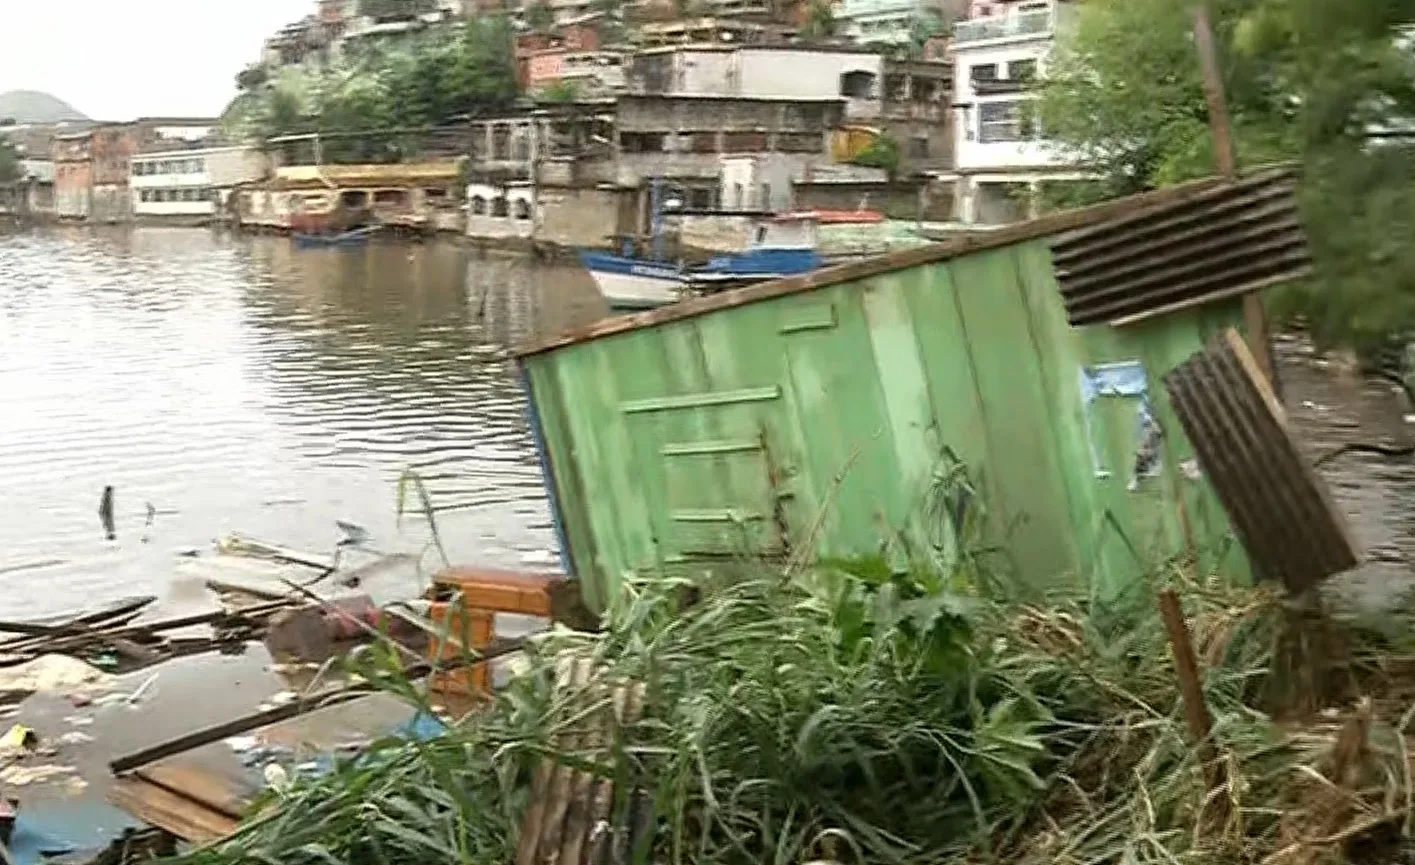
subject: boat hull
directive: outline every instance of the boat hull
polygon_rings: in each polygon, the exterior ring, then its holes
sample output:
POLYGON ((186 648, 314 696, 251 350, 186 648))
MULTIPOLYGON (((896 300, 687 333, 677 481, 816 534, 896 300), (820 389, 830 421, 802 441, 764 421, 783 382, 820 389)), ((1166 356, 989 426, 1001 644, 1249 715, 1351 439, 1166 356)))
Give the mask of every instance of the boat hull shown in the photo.
POLYGON ((644 309, 657 307, 677 301, 684 283, 683 274, 678 268, 668 265, 650 263, 613 255, 598 253, 583 253, 580 259, 610 306, 617 309, 644 309))

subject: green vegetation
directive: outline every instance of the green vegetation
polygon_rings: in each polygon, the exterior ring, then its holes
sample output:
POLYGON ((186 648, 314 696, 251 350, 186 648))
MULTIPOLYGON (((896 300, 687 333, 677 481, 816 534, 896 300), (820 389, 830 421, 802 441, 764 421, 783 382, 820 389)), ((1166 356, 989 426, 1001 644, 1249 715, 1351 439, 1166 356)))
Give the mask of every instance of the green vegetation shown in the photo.
POLYGON ((835 17, 833 8, 829 0, 809 0, 806 20, 802 30, 802 35, 808 39, 816 39, 820 40, 829 39, 837 35, 838 23, 835 17))
POLYGON ((887 133, 881 133, 870 145, 850 160, 852 164, 864 167, 877 168, 885 170, 889 177, 893 178, 898 170, 899 160, 898 145, 894 138, 887 133))
MULTIPOLYGON (((407 46, 370 49, 344 66, 321 69, 287 67, 272 73, 258 67, 243 71, 237 81, 242 90, 222 120, 243 134, 265 139, 298 133, 348 133, 372 130, 415 129, 437 125, 466 114, 503 107, 516 100, 517 90, 510 21, 500 15, 479 17, 457 28, 433 28, 407 46)), ((398 143, 375 138, 345 139, 342 145, 336 137, 323 153, 329 161, 392 159, 398 157, 398 143)))
MULTIPOLYGON (((952 526, 948 542, 917 562, 886 557, 777 565, 738 561, 708 581, 632 577, 607 611, 600 633, 553 632, 532 642, 525 664, 489 704, 430 742, 378 741, 366 755, 274 792, 236 837, 180 859, 182 865, 512 862, 534 775, 545 760, 616 783, 608 827, 644 826, 628 858, 637 865, 802 862, 1051 865, 1170 865, 1205 862, 1336 863, 1348 846, 1384 840, 1400 851, 1399 825, 1415 814, 1403 729, 1415 713, 1397 663, 1413 646, 1304 610, 1266 590, 1227 586, 1172 562, 1109 606, 1081 594, 1059 594, 1042 606, 1017 598, 981 539, 974 488, 961 468, 940 482, 926 513, 952 526), (1180 592, 1204 672, 1203 685, 1220 772, 1206 772, 1190 735, 1154 592, 1163 584, 1180 592), (644 687, 643 717, 615 726, 614 691, 630 682, 644 687), (585 687, 555 687, 568 656, 590 659, 594 675, 585 687), (1335 704, 1370 695, 1342 724, 1293 692, 1335 704), (603 749, 583 747, 602 721, 603 749)), ((353 663, 364 679, 431 712, 425 692, 402 677, 396 651, 378 645, 353 663)), ((1386 633, 1410 632, 1403 618, 1386 633)))
MULTIPOLYGON (((1406 128, 1415 115, 1415 57, 1398 27, 1415 18, 1413 0, 1224 0, 1215 4, 1215 27, 1240 164, 1249 167, 1276 161, 1298 161, 1305 169, 1303 216, 1313 244, 1318 273, 1314 279, 1273 298, 1280 314, 1307 316, 1319 341, 1346 343, 1368 354, 1391 335, 1415 328, 1415 248, 1407 242, 1415 212, 1415 143, 1408 137, 1373 137, 1383 130, 1406 128)), ((1098 0, 1080 5, 1078 30, 1059 53, 1043 87, 1042 116, 1046 129, 1100 169, 1101 178, 1092 191, 1110 197, 1214 173, 1214 163, 1197 55, 1191 37, 1191 4, 1172 0, 1098 0)))
POLYGON ((544 103, 573 103, 580 97, 580 89, 577 83, 573 81, 557 81, 543 89, 535 95, 536 101, 544 103))
POLYGON ((10 183, 19 179, 21 174, 20 154, 9 140, 0 135, 0 184, 10 183))

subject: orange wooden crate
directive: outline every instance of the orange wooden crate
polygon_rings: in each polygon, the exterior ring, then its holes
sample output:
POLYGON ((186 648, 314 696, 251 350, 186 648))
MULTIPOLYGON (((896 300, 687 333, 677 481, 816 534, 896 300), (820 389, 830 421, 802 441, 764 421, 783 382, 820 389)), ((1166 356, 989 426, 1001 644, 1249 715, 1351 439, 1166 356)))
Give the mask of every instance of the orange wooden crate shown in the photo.
MULTIPOLYGON (((480 650, 495 640, 494 616, 498 613, 519 614, 547 618, 551 616, 550 586, 568 578, 560 574, 538 574, 490 568, 464 567, 449 568, 435 576, 427 597, 433 600, 429 617, 441 633, 445 631, 449 639, 433 638, 427 653, 431 661, 461 659, 465 649, 480 650)), ((432 690, 450 694, 473 694, 489 692, 491 684, 490 664, 480 664, 472 667, 438 673, 432 680, 432 690)))

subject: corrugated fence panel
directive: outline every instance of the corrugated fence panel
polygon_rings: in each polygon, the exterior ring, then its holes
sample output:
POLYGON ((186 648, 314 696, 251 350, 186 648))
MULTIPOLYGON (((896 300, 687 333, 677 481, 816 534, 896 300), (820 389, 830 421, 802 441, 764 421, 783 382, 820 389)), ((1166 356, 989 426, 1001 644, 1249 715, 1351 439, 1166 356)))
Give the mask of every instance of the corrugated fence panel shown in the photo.
POLYGON ((1343 517, 1335 510, 1328 490, 1304 459, 1287 427, 1284 413, 1237 331, 1230 329, 1165 377, 1165 386, 1203 470, 1223 504, 1259 575, 1282 582, 1295 594, 1332 575, 1354 567, 1359 561, 1357 548, 1343 517))
POLYGON ((1230 183, 1225 183, 1190 198, 1154 207, 1059 236, 1052 245, 1053 259, 1069 321, 1073 326, 1103 322, 1122 325, 1297 279, 1310 274, 1311 256, 1297 216, 1295 173, 1289 170, 1270 170, 1230 183))

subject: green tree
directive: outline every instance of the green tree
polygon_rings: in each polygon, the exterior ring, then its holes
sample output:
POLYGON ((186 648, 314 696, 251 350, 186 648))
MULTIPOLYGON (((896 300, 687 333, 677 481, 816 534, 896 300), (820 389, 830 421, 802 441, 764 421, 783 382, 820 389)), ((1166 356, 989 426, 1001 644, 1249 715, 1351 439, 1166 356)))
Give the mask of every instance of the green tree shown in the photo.
POLYGON ((0 136, 0 184, 7 184, 20 179, 22 172, 20 153, 8 139, 0 136))
MULTIPOLYGON (((1302 208, 1316 263, 1317 276, 1272 298, 1279 314, 1309 316, 1319 341, 1344 343, 1368 353, 1394 333, 1415 329, 1415 246, 1407 242, 1415 215, 1415 138, 1395 136, 1378 144, 1373 135, 1381 129, 1415 129, 1415 59, 1399 28, 1415 18, 1415 0, 1217 0, 1214 19, 1238 156, 1244 166, 1292 160, 1304 168, 1302 208)), ((1041 118, 1048 135, 1064 143, 1098 174, 1094 183, 1072 190, 1086 196, 1110 197, 1176 183, 1214 172, 1213 147, 1197 55, 1191 36, 1193 6, 1184 0, 1094 0, 1081 6, 1075 30, 1064 39, 1041 86, 1041 118)))
POLYGON ((580 93, 578 85, 572 81, 557 81, 542 89, 536 96, 537 101, 544 103, 574 103, 579 97, 580 93))
POLYGON ((535 31, 546 31, 554 25, 554 14, 546 0, 536 0, 526 6, 522 14, 523 20, 527 27, 535 31))
POLYGON ((810 0, 803 30, 803 35, 813 39, 829 39, 837 34, 838 24, 829 0, 810 0))
POLYGON ((898 146, 896 140, 890 135, 885 133, 879 135, 870 145, 852 159, 851 163, 858 166, 883 169, 892 180, 898 170, 899 160, 898 146))

